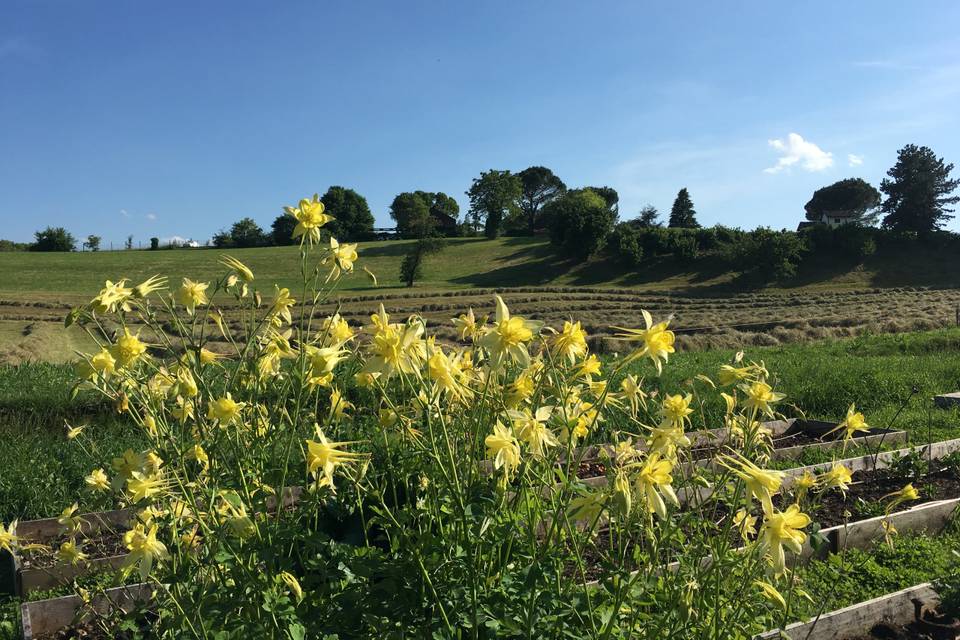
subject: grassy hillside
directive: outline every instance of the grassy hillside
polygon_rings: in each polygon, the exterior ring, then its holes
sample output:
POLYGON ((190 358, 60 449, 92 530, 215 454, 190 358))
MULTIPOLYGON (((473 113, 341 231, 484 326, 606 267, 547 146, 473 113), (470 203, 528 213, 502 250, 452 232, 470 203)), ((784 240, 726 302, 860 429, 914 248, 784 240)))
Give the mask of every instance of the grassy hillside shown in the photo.
MULTIPOLYGON (((714 293, 774 289, 846 290, 879 287, 928 286, 956 286, 960 257, 942 252, 915 252, 869 257, 862 265, 841 267, 816 261, 805 264, 795 279, 769 287, 758 281, 730 271, 708 257, 690 263, 671 258, 650 260, 631 271, 603 258, 586 263, 561 259, 543 238, 503 238, 493 241, 482 239, 453 239, 445 252, 427 259, 424 276, 416 288, 429 290, 483 287, 580 286, 628 288, 679 293, 714 293)), ((189 250, 133 251, 86 253, 0 253, 0 298, 21 301, 73 300, 87 298, 101 286, 104 280, 124 276, 136 279, 159 273, 169 275, 175 280, 183 276, 209 280, 222 270, 215 262, 220 250, 189 250)), ((292 286, 298 282, 298 247, 268 247, 228 251, 251 267, 260 281, 292 286)), ((360 244, 361 263, 378 275, 381 288, 399 288, 398 269, 408 241, 380 241, 360 244)), ((346 279, 346 290, 366 290, 372 286, 361 272, 346 279)))

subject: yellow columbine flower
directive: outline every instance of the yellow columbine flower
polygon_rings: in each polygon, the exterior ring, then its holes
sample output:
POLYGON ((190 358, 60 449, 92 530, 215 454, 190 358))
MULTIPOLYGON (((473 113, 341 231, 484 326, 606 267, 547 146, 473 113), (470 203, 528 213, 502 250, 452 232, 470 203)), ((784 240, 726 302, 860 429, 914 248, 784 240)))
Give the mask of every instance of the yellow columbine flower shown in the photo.
POLYGON ((115 372, 117 361, 108 349, 102 348, 100 352, 91 357, 90 361, 90 365, 94 374, 98 374, 104 378, 109 378, 115 372))
POLYGON ((322 260, 325 265, 328 261, 332 263, 331 271, 327 278, 327 281, 338 277, 343 273, 351 273, 353 270, 354 263, 358 258, 358 254, 356 250, 357 244, 340 244, 335 238, 331 237, 330 241, 329 255, 322 260))
POLYGON ((486 437, 484 442, 487 449, 487 455, 493 458, 495 469, 503 468, 507 476, 510 476, 520 463, 520 448, 517 440, 511 430, 498 421, 494 427, 494 432, 486 437))
POLYGON ((513 429, 517 436, 529 446, 531 453, 539 457, 544 457, 546 448, 557 446, 559 442, 553 432, 546 425, 553 412, 553 407, 545 406, 539 408, 533 413, 526 409, 522 411, 512 410, 506 411, 513 424, 513 429))
POLYGON ((786 511, 773 510, 766 515, 758 538, 761 548, 768 554, 777 573, 783 573, 786 568, 784 547, 795 553, 800 553, 807 536, 802 529, 811 523, 811 519, 806 514, 802 513, 798 505, 794 504, 788 507, 786 511))
POLYGON ((284 207, 285 212, 296 218, 298 222, 292 235, 293 238, 301 237, 312 244, 320 240, 320 228, 335 219, 331 216, 324 213, 325 208, 318 195, 314 194, 312 199, 301 199, 296 207, 284 207))
POLYGON ((247 283, 252 283, 254 280, 254 274, 248 267, 238 260, 228 255, 221 255, 218 261, 220 264, 232 270, 235 276, 247 283))
POLYGON ((645 329, 630 329, 618 327, 613 327, 624 332, 616 335, 630 341, 639 341, 643 343, 641 347, 630 354, 624 361, 629 362, 647 356, 652 360, 657 369, 659 375, 662 371, 662 362, 667 362, 669 354, 675 351, 674 347, 675 337, 673 332, 668 330, 670 319, 654 324, 651 314, 645 310, 641 310, 645 324, 645 329))
POLYGON ((334 471, 338 466, 356 461, 363 458, 362 454, 353 453, 341 450, 338 448, 353 442, 332 442, 327 440, 321 429, 317 425, 317 440, 306 440, 307 449, 306 460, 308 473, 314 475, 317 479, 318 486, 328 486, 331 490, 335 490, 333 478, 334 471))
POLYGON ((75 540, 71 539, 62 543, 56 554, 57 558, 62 562, 67 564, 76 565, 88 558, 87 554, 83 552, 81 547, 77 544, 75 540))
POLYGON ((888 514, 897 506, 905 502, 919 499, 919 492, 910 482, 898 491, 885 495, 880 499, 893 498, 885 510, 888 514))
POLYGON ((110 486, 108 477, 102 468, 99 468, 92 471, 89 475, 85 477, 85 484, 92 489, 98 491, 108 491, 110 486))
POLYGON ((124 334, 118 337, 116 344, 111 347, 110 352, 116 363, 121 368, 127 368, 137 361, 146 351, 147 347, 139 338, 139 334, 135 335, 131 334, 128 328, 124 328, 124 334))
POLYGON ((662 520, 668 516, 664 497, 679 507, 679 502, 672 487, 672 478, 673 462, 667 459, 662 459, 659 453, 651 453, 641 465, 635 480, 638 491, 643 498, 650 513, 656 513, 662 520))
POLYGON ((758 518, 752 515, 744 509, 741 508, 735 515, 733 521, 733 525, 739 532, 744 541, 748 541, 750 537, 756 535, 756 525, 758 518))
POLYGON ((66 436, 68 440, 72 440, 79 436, 86 428, 87 425, 81 425, 74 427, 66 423, 66 427, 67 431, 66 436))
POLYGON ((520 363, 525 367, 529 365, 530 359, 526 344, 534 337, 534 331, 539 330, 540 324, 517 316, 511 317, 509 310, 501 297, 496 295, 496 311, 494 327, 490 328, 480 341, 481 345, 490 352, 494 363, 499 364, 505 359, 520 363))
POLYGON ((138 298, 145 298, 156 291, 166 288, 167 284, 167 277, 156 275, 137 285, 134 289, 134 295, 138 298))
POLYGON ((750 384, 740 385, 740 389, 747 395, 743 403, 747 408, 754 409, 770 417, 774 417, 774 412, 773 405, 785 398, 785 394, 774 392, 769 384, 761 381, 757 381, 750 384))
POLYGON ((372 338, 368 344, 369 357, 363 368, 362 373, 381 375, 386 379, 398 371, 408 374, 419 375, 420 365, 426 357, 426 344, 422 337, 424 332, 423 322, 413 318, 404 325, 389 322, 389 316, 381 303, 378 313, 371 316, 372 328, 372 338))
POLYGON ((197 306, 203 306, 209 303, 206 291, 209 286, 209 283, 202 283, 193 281, 187 278, 183 278, 181 287, 176 291, 176 300, 184 306, 189 314, 193 314, 197 306))
POLYGON ((660 453, 663 456, 669 458, 675 458, 677 449, 681 447, 685 447, 690 446, 691 442, 685 434, 682 425, 672 425, 665 422, 662 426, 651 428, 651 433, 647 440, 648 449, 652 452, 660 453))
POLYGON ((289 588, 291 593, 299 604, 304 598, 304 594, 301 586, 297 579, 291 574, 288 572, 284 571, 279 574, 280 580, 289 588))
POLYGON ((190 460, 194 460, 200 464, 205 470, 209 467, 209 456, 200 444, 195 444, 194 446, 187 450, 185 457, 190 460))
POLYGON ((751 366, 741 367, 736 367, 725 364, 720 367, 718 375, 718 380, 722 386, 728 386, 744 380, 748 379, 755 369, 751 366))
POLYGON ((145 457, 134 452, 128 448, 121 457, 113 458, 111 465, 112 470, 116 473, 123 482, 132 477, 133 472, 142 470, 145 463, 145 457))
POLYGON ((485 327, 486 319, 481 320, 478 322, 475 316, 473 309, 469 308, 467 313, 461 315, 456 318, 452 319, 458 334, 460 340, 473 340, 483 335, 485 327))
POLYGON ((130 311, 130 307, 128 301, 133 294, 133 290, 124 285, 129 281, 126 279, 122 279, 114 284, 111 280, 107 280, 104 287, 91 303, 95 312, 102 314, 113 313, 119 310, 130 311))
POLYGON ((139 564, 139 571, 141 579, 145 581, 149 574, 155 561, 163 561, 170 557, 165 545, 157 539, 158 526, 153 524, 148 530, 143 524, 137 523, 134 528, 126 532, 124 536, 124 544, 130 552, 122 567, 127 570, 139 564))
POLYGON ((641 389, 642 379, 638 380, 633 374, 626 376, 621 382, 621 394, 624 399, 628 400, 631 410, 631 414, 635 417, 638 413, 641 406, 646 410, 647 404, 647 394, 641 389))
POLYGON ((129 498, 132 503, 136 503, 145 500, 149 500, 155 496, 162 494, 166 487, 165 483, 159 475, 146 475, 141 472, 135 471, 127 482, 127 493, 129 498))
POLYGON ((787 604, 781 593, 773 586, 765 581, 755 580, 753 583, 761 589, 761 594, 769 600, 777 604, 782 608, 786 610, 787 604))
POLYGON ((592 354, 582 362, 580 364, 577 368, 576 373, 577 377, 583 378, 590 382, 592 376, 601 375, 601 370, 602 364, 597 356, 592 354))
POLYGON ((311 385, 318 386, 327 386, 332 380, 332 374, 337 364, 345 358, 349 353, 348 351, 336 346, 319 348, 307 345, 307 355, 309 366, 307 382, 311 385))
POLYGON ((354 405, 344 398, 342 392, 336 387, 332 387, 330 393, 330 418, 333 422, 350 418, 346 412, 354 408, 354 405))
POLYGON ((798 499, 807 493, 816 483, 816 476, 809 470, 805 470, 801 476, 795 480, 794 485, 796 487, 798 499))
POLYGON ((61 514, 57 519, 57 523, 61 526, 61 531, 72 535, 77 533, 80 529, 83 521, 76 513, 79 509, 78 503, 74 504, 64 509, 61 514))
POLYGON ((894 546, 893 541, 893 537, 898 534, 898 532, 893 523, 889 519, 885 518, 881 522, 881 526, 883 530, 885 542, 892 550, 894 546))
POLYGON ((582 329, 580 321, 573 323, 569 321, 565 321, 561 332, 555 335, 550 342, 555 357, 566 360, 572 365, 577 359, 586 355, 587 351, 586 332, 582 329))
POLYGON ((292 323, 292 317, 291 308, 297 301, 290 296, 290 291, 286 288, 280 288, 275 284, 275 298, 268 314, 273 325, 278 327, 283 325, 292 323))
POLYGON ((837 431, 843 431, 845 440, 851 439, 858 433, 865 433, 869 432, 870 428, 865 419, 864 415, 856 410, 855 404, 851 404, 844 420, 828 433, 833 433, 837 431))
POLYGON ((824 489, 837 488, 844 493, 852 480, 852 475, 849 469, 841 464, 835 464, 831 469, 820 476, 819 481, 824 489))
POLYGON ((339 313, 325 319, 321 326, 321 332, 324 337, 323 341, 326 346, 339 346, 351 340, 355 337, 355 333, 347 321, 342 318, 339 313))
POLYGON ((15 533, 18 522, 15 520, 5 527, 1 521, 0 524, 0 548, 12 554, 14 547, 18 545, 18 538, 15 533))
POLYGON ((667 394, 662 402, 661 409, 661 413, 663 420, 661 426, 669 426, 682 429, 684 425, 687 421, 687 417, 693 413, 693 409, 689 408, 693 398, 692 393, 685 396, 679 394, 673 395, 667 394))
POLYGON ((175 386, 176 386, 175 395, 185 398, 192 398, 198 395, 199 389, 196 381, 190 369, 186 366, 180 366, 177 371, 175 386))
POLYGON ((234 422, 240 415, 246 403, 233 401, 230 392, 227 392, 225 396, 214 401, 209 405, 207 419, 218 421, 221 425, 228 425, 234 422))
POLYGON ((226 356, 214 352, 202 347, 199 352, 199 361, 201 365, 206 365, 214 363, 226 356))
POLYGON ((781 471, 769 470, 764 470, 745 458, 729 456, 720 456, 718 462, 743 480, 749 493, 760 501, 765 513, 769 514, 774 511, 772 504, 772 495, 779 491, 785 473, 781 471))
POLYGON ((612 489, 613 491, 613 500, 620 513, 627 519, 632 511, 632 488, 625 472, 623 468, 618 468, 614 477, 612 489))

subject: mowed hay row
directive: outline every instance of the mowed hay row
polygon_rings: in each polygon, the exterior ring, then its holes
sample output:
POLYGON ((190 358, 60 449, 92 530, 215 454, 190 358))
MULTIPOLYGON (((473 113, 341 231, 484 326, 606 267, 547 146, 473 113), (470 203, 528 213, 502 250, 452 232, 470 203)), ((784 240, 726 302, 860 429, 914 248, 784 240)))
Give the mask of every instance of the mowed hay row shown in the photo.
MULTIPOLYGON (((450 320, 471 307, 478 318, 494 316, 494 294, 502 295, 513 314, 536 319, 558 328, 566 320, 579 320, 591 336, 596 350, 620 351, 626 348, 615 339, 616 327, 637 327, 643 324, 641 310, 648 310, 657 320, 673 316, 671 327, 677 331, 679 349, 731 348, 742 346, 764 346, 854 336, 865 332, 894 333, 937 328, 954 324, 960 299, 960 289, 878 289, 844 292, 740 294, 720 297, 670 295, 638 291, 583 288, 547 287, 539 288, 461 290, 449 291, 390 290, 379 294, 342 296, 319 307, 320 316, 338 312, 357 329, 369 323, 369 316, 382 306, 398 322, 413 314, 424 317, 432 333, 445 342, 456 342, 456 334, 450 320)), ((0 300, 0 320, 60 326, 70 306, 44 302, 0 300)), ((242 329, 235 303, 222 305, 229 326, 239 333, 242 329)), ((264 293, 264 305, 269 304, 271 293, 264 293)))

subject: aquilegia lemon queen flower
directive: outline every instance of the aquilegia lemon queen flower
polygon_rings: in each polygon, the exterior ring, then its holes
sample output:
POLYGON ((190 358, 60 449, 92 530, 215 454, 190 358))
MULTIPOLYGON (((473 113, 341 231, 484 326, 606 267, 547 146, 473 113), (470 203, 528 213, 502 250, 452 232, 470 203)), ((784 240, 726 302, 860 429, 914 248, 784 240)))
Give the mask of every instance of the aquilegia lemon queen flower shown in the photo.
POLYGON ((784 547, 795 553, 800 553, 807 536, 802 530, 812 521, 808 516, 801 512, 799 505, 793 504, 784 511, 773 510, 766 515, 759 537, 760 543, 769 555, 776 573, 781 573, 786 569, 784 547))
POLYGON ((628 362, 645 356, 650 358, 656 367, 658 374, 662 372, 662 362, 667 362, 669 355, 675 351, 674 345, 675 339, 674 333, 668 329, 670 320, 654 323, 651 314, 645 310, 640 311, 644 319, 645 329, 634 329, 614 327, 624 332, 616 335, 629 341, 638 341, 643 344, 626 358, 628 362))
POLYGON ((325 208, 318 195, 314 194, 312 199, 301 199, 296 207, 284 207, 284 210, 298 221, 292 235, 293 238, 301 237, 312 244, 320 240, 320 229, 335 218, 323 212, 325 208))

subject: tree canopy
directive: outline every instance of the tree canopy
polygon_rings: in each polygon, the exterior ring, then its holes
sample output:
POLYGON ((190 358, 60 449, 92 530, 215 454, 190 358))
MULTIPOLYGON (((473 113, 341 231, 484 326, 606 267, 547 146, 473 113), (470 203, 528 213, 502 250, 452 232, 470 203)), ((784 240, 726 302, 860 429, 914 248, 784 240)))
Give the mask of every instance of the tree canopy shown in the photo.
POLYGON ((470 216, 475 226, 479 226, 479 222, 483 219, 485 235, 489 238, 499 237, 504 219, 519 213, 519 203, 522 193, 522 183, 520 177, 507 170, 492 170, 481 173, 479 178, 474 179, 470 189, 466 193, 470 200, 470 216))
POLYGON ((616 220, 616 214, 605 199, 590 188, 570 191, 547 204, 544 209, 544 215, 549 224, 551 241, 570 257, 586 258, 596 253, 603 248, 616 220))
POLYGON ((614 188, 606 186, 590 186, 584 188, 589 189, 602 198, 605 202, 607 207, 614 213, 618 213, 619 195, 617 191, 614 188))
POLYGON ((879 214, 874 210, 879 206, 881 198, 880 194, 872 185, 860 178, 848 178, 816 190, 811 199, 805 204, 806 217, 809 221, 820 222, 824 214, 833 213, 840 213, 849 217, 852 222, 858 222, 865 225, 871 225, 876 223, 879 214))
POLYGON ((567 188, 563 181, 552 172, 549 168, 541 166, 531 166, 517 174, 521 182, 521 195, 519 201, 519 206, 525 221, 528 233, 533 234, 539 221, 539 215, 543 206, 555 198, 563 194, 567 188))
POLYGON ((29 247, 32 251, 55 252, 75 251, 76 238, 63 227, 51 227, 47 226, 44 230, 35 232, 35 242, 29 247))
POLYGON ((960 197, 951 195, 960 184, 959 180, 948 177, 955 165, 947 164, 928 147, 910 144, 899 150, 897 162, 886 174, 890 177, 883 179, 880 190, 887 196, 880 208, 885 215, 882 227, 901 231, 926 232, 935 231, 952 218, 953 209, 947 207, 960 201, 960 197))
POLYGON ((278 216, 273 222, 271 226, 271 237, 273 244, 280 246, 292 245, 297 243, 297 240, 292 237, 298 221, 292 215, 284 213, 278 216))
POLYGON ((635 226, 643 228, 660 227, 661 223, 659 220, 659 213, 656 207, 650 204, 646 204, 640 211, 637 218, 632 221, 635 226))
POLYGON ((354 241, 367 239, 372 236, 375 220, 373 215, 365 198, 354 190, 340 186, 330 186, 321 199, 325 208, 325 212, 335 218, 326 227, 329 233, 340 240, 354 241))
POLYGON ((682 188, 679 192, 672 206, 668 226, 674 228, 680 227, 685 228, 699 228, 700 225, 696 219, 696 213, 687 188, 682 188))

